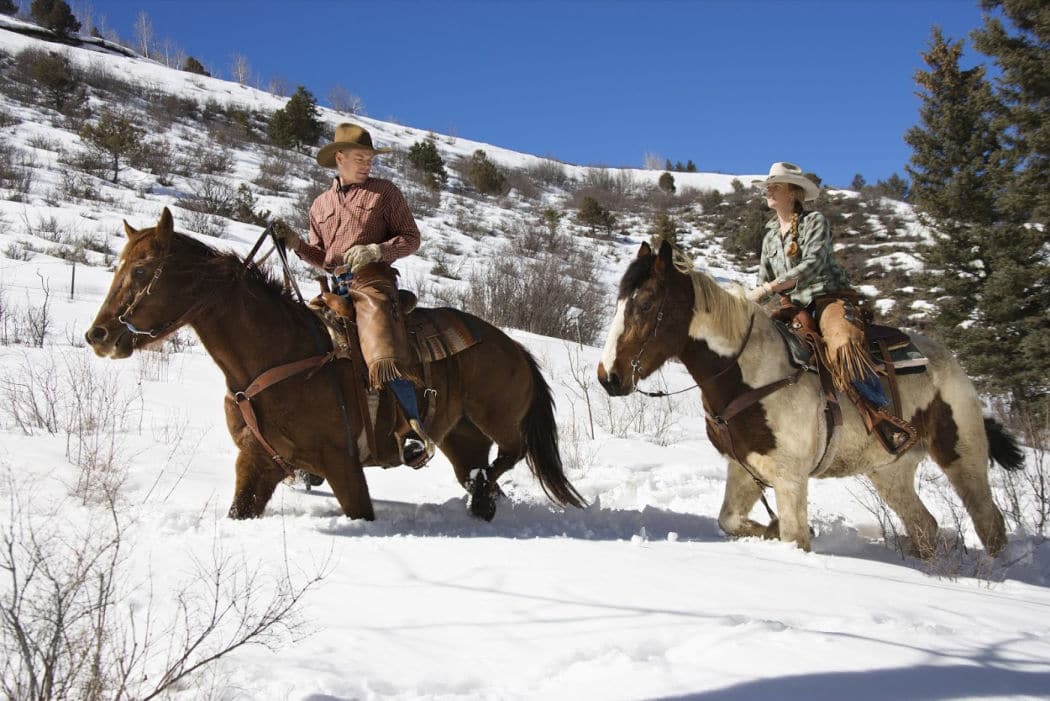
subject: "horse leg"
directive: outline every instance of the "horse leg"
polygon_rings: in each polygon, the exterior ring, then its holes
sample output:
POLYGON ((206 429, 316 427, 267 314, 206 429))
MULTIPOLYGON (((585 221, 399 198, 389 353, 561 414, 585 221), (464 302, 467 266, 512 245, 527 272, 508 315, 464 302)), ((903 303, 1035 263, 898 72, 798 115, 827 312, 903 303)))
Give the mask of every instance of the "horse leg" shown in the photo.
POLYGON ((356 456, 351 458, 344 450, 325 450, 324 460, 325 476, 345 515, 352 519, 374 520, 375 515, 368 487, 360 461, 356 456))
POLYGON ((803 475, 798 481, 784 480, 779 480, 774 486, 777 508, 779 515, 779 536, 781 541, 795 543, 798 547, 807 552, 811 550, 811 534, 808 522, 808 475, 803 475))
POLYGON ((236 462, 236 479, 234 497, 227 516, 233 519, 257 518, 261 516, 277 485, 284 476, 268 456, 261 451, 251 448, 240 450, 236 462))
POLYGON ((719 514, 718 523, 723 532, 732 537, 753 537, 774 538, 778 537, 778 523, 774 519, 767 527, 749 518, 750 512, 761 495, 762 488, 740 464, 733 460, 729 460, 724 500, 719 514))
POLYGON ((928 559, 935 554, 938 526, 934 518, 922 502, 915 489, 915 476, 918 460, 902 456, 898 461, 869 473, 867 476, 884 502, 897 514, 903 524, 915 554, 922 559, 928 559))
POLYGON ((994 500, 988 480, 988 447, 986 431, 980 405, 974 396, 956 400, 951 404, 935 399, 924 418, 929 436, 929 449, 931 457, 943 470, 973 521, 975 529, 986 551, 994 557, 1008 544, 1004 519, 994 500))
POLYGON ((499 459, 490 466, 487 461, 493 441, 483 433, 467 418, 462 418, 440 442, 439 447, 453 465, 457 479, 469 493, 470 497, 469 507, 472 515, 490 522, 495 515, 497 498, 501 493, 495 479, 509 468, 502 466, 496 468, 499 459))

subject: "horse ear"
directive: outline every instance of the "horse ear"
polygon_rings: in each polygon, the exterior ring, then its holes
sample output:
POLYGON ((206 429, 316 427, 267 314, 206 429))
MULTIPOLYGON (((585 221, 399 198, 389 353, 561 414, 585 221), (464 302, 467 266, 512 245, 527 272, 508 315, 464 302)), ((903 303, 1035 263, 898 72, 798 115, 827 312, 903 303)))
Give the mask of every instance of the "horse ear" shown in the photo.
POLYGON ((130 240, 139 235, 140 232, 129 225, 129 223, 125 220, 123 220, 123 224, 125 233, 130 240))
POLYGON ((671 245, 668 241, 664 240, 661 244, 658 252, 657 267, 669 269, 673 263, 673 249, 671 245))
POLYGON ((640 247, 636 258, 641 258, 651 256, 653 252, 651 247, 648 242, 643 242, 640 247))
POLYGON ((163 244, 167 244, 170 240, 174 230, 172 214, 168 208, 164 207, 157 224, 155 228, 155 233, 163 244))

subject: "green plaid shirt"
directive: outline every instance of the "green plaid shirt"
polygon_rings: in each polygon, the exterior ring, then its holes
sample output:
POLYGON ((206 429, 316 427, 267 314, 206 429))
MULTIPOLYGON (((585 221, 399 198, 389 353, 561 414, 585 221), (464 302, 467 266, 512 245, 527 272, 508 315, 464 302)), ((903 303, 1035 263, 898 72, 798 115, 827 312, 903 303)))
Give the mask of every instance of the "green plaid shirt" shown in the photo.
POLYGON ((847 273, 835 262, 829 223, 823 214, 813 211, 803 214, 800 220, 798 235, 799 255, 789 258, 785 252, 791 240, 790 234, 780 235, 778 218, 774 217, 769 223, 762 244, 760 264, 757 276, 758 286, 768 281, 777 284, 793 278, 797 279, 797 286, 788 295, 797 304, 804 307, 808 305, 816 298, 833 292, 851 288, 847 273))

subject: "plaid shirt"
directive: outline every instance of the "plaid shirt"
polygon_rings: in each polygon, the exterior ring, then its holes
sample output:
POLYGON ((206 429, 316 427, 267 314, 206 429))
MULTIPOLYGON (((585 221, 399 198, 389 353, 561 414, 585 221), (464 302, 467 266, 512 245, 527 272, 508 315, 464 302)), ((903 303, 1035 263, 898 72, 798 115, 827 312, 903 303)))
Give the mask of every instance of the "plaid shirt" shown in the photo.
POLYGON ((344 263, 343 255, 351 246, 379 243, 383 262, 391 263, 414 253, 420 246, 420 233, 403 195, 396 185, 388 180, 370 177, 362 184, 354 185, 344 194, 340 192, 339 179, 334 179, 332 187, 314 200, 309 213, 310 231, 309 240, 298 247, 298 255, 312 265, 330 271, 344 263))
POLYGON ((771 280, 775 285, 791 278, 797 279, 797 285, 788 295, 797 304, 804 307, 808 305, 816 298, 836 291, 850 289, 848 274, 835 262, 829 223, 823 214, 813 211, 800 216, 798 235, 799 255, 792 258, 787 257, 786 250, 791 240, 790 234, 780 235, 778 218, 774 217, 769 223, 763 240, 757 280, 759 285, 771 280))

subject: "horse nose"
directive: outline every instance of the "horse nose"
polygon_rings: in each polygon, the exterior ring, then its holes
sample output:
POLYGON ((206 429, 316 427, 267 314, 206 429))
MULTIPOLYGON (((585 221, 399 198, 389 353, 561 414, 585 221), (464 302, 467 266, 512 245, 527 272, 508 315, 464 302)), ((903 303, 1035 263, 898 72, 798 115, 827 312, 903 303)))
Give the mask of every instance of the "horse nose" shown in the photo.
POLYGON ((89 331, 85 333, 85 338, 88 344, 93 345, 105 341, 108 336, 108 332, 105 327, 97 325, 92 327, 89 331))
POLYGON ((608 372, 603 379, 599 374, 599 382, 609 395, 616 396, 622 392, 621 378, 616 372, 608 372))

